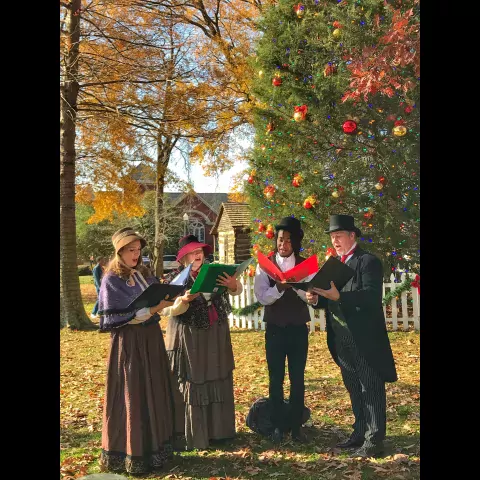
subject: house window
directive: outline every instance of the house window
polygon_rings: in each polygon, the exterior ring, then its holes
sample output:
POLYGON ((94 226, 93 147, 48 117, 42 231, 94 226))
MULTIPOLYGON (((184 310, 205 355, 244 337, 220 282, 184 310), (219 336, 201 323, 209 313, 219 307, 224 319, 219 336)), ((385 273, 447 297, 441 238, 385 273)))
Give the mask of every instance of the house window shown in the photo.
POLYGON ((189 224, 189 233, 194 235, 198 238, 199 242, 205 243, 205 228, 203 224, 197 219, 192 219, 189 224))

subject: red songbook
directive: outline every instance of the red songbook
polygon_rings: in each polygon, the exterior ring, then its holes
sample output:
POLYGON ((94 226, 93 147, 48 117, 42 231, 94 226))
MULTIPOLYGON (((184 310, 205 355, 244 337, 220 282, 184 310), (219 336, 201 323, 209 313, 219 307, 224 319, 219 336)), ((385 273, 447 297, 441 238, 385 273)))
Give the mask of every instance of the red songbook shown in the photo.
POLYGON ((275 280, 284 283, 288 281, 299 282, 310 275, 317 272, 319 269, 317 256, 313 255, 299 264, 284 273, 267 257, 259 251, 258 253, 258 263, 262 270, 275 280))

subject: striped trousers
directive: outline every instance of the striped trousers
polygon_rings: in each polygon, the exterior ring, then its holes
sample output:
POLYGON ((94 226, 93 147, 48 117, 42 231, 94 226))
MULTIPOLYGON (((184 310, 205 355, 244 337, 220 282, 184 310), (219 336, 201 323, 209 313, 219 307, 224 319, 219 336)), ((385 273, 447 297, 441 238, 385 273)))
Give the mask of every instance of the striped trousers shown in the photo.
POLYGON ((342 376, 346 388, 349 394, 355 419, 353 426, 354 431, 351 438, 358 439, 364 439, 364 446, 369 447, 379 444, 384 440, 386 433, 386 398, 385 383, 366 361, 356 346, 351 333, 341 335, 336 334, 335 343, 342 376))

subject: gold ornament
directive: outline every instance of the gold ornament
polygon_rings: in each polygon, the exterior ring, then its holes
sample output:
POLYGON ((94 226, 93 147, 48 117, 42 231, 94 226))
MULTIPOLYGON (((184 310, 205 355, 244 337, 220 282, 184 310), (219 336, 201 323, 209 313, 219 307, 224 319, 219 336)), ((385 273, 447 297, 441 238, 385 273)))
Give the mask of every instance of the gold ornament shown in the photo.
POLYGON ((337 28, 334 31, 333 29, 332 35, 334 38, 335 39, 340 39, 342 32, 341 34, 341 29, 337 28))
POLYGON ((304 120, 304 114, 303 116, 302 112, 295 112, 293 116, 293 117, 296 122, 300 122, 304 120))
POLYGON ((336 198, 338 198, 340 194, 338 194, 340 193, 336 190, 332 192, 332 196, 336 198))
POLYGON ((259 77, 262 77, 264 72, 261 70, 258 72, 259 77))
POLYGON ((393 128, 393 135, 394 135, 398 137, 404 136, 407 132, 407 128, 406 127, 402 125, 398 125, 393 128))
POLYGON ((377 183, 375 186, 376 189, 378 190, 382 190, 383 188, 383 184, 381 183, 377 183))

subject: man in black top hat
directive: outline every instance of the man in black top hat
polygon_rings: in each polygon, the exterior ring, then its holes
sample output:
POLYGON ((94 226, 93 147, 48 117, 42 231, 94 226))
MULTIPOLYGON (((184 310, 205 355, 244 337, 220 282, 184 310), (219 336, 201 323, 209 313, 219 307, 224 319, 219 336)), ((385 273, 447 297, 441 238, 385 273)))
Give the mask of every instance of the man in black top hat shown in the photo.
MULTIPOLYGON (((291 429, 293 441, 306 442, 306 437, 301 430, 302 416, 304 409, 304 373, 308 349, 308 330, 306 324, 310 319, 305 292, 291 288, 291 286, 271 279, 259 266, 256 272, 254 289, 256 297, 261 304, 265 305, 264 320, 266 324, 265 343, 269 377, 269 396, 271 408, 271 422, 275 429, 271 439, 278 444, 283 438, 283 434, 291 429), (288 360, 288 365, 290 384, 290 415, 285 417, 283 390, 286 357, 288 360)), ((275 254, 269 259, 282 271, 286 271, 305 260, 299 255, 303 233, 299 219, 285 216, 275 228, 275 254)))
POLYGON ((355 271, 355 275, 339 292, 333 282, 328 290, 316 288, 307 293, 307 301, 317 308, 325 308, 327 323, 327 343, 333 358, 340 368, 344 383, 349 393, 355 420, 350 438, 345 442, 338 444, 339 448, 355 448, 352 456, 368 457, 377 455, 383 452, 383 442, 386 432, 386 401, 385 382, 393 382, 397 380, 395 365, 386 329, 382 303, 383 268, 380 259, 357 246, 356 239, 361 236, 360 230, 355 226, 353 217, 348 215, 331 215, 329 229, 324 233, 329 233, 334 247, 339 258, 355 271))

